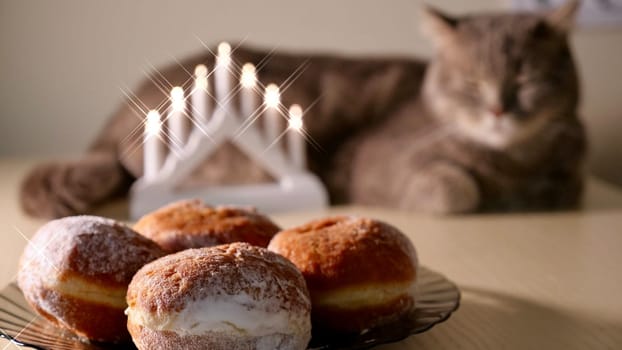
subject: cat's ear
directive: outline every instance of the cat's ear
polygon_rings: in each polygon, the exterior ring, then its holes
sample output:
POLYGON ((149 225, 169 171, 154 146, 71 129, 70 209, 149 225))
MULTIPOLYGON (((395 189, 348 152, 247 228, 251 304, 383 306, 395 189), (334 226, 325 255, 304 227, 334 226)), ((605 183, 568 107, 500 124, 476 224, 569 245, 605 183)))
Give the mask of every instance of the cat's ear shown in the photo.
POLYGON ((546 15, 547 22, 556 29, 562 33, 566 33, 570 31, 573 27, 580 3, 578 0, 567 0, 564 4, 555 9, 546 15))
POLYGON ((452 40, 455 36, 456 29, 458 22, 458 20, 427 4, 423 6, 421 13, 422 19, 422 31, 428 36, 437 44, 445 44, 452 40))

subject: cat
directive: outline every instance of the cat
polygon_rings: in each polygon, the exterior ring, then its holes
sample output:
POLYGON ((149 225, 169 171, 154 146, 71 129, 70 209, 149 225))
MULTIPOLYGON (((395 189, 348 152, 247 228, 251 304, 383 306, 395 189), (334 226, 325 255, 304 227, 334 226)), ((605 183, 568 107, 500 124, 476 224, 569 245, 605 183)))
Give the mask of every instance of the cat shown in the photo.
MULTIPOLYGON (((309 168, 328 186, 331 202, 391 207, 440 214, 505 211, 560 210, 579 206, 583 186, 583 166, 587 143, 584 129, 577 115, 580 85, 567 38, 579 4, 572 0, 547 13, 483 14, 455 17, 428 6, 423 11, 424 27, 435 48, 435 56, 428 63, 412 58, 348 58, 329 55, 278 54, 247 47, 237 47, 232 57, 237 63, 252 62, 259 67, 258 75, 260 82, 282 84, 300 67, 298 79, 281 95, 285 106, 296 103, 310 109, 305 114, 306 130, 320 147, 308 147, 309 168)), ((21 204, 28 214, 43 217, 58 217, 84 212, 116 195, 127 193, 131 181, 142 174, 141 133, 136 131, 145 116, 138 115, 129 101, 115 113, 84 157, 75 161, 50 163, 37 166, 24 180, 21 191, 21 204)), ((208 184, 239 183, 268 181, 270 177, 231 145, 225 145, 193 176, 208 184)), ((214 65, 213 54, 204 54, 166 68, 153 75, 137 91, 135 101, 140 100, 146 108, 153 108, 166 99, 166 91, 161 89, 165 79, 173 85, 183 85, 197 64, 214 65)))

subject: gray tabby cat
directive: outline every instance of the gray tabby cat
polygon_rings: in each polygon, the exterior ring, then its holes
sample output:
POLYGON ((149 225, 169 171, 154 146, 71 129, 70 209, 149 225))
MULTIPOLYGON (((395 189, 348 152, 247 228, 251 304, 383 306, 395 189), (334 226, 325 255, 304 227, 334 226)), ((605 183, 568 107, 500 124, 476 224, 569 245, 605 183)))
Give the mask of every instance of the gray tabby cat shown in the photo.
MULTIPOLYGON (((298 103, 305 107, 313 106, 305 116, 307 131, 322 149, 308 147, 310 167, 327 184, 332 202, 394 207, 434 213, 464 213, 481 211, 548 210, 571 208, 578 205, 582 188, 582 167, 586 145, 584 130, 576 114, 579 95, 578 79, 567 38, 578 4, 571 1, 548 14, 485 14, 454 18, 428 7, 424 12, 425 27, 436 47, 436 54, 429 64, 410 59, 354 59, 331 56, 274 54, 245 47, 235 49, 234 58, 238 63, 252 62, 260 66, 259 79, 264 83, 282 83, 300 66, 306 63, 308 67, 282 96, 284 105, 298 103)), ((44 164, 34 169, 24 182, 22 189, 22 205, 27 212, 35 216, 55 217, 84 212, 94 205, 126 191, 131 180, 142 173, 142 150, 133 149, 141 137, 140 133, 129 134, 141 123, 129 102, 117 111, 84 158, 73 162, 44 164)), ((231 145, 225 145, 193 176, 195 181, 211 184, 241 183, 267 181, 270 177, 231 145)), ((184 84, 197 63, 213 66, 213 55, 207 54, 164 69, 137 90, 137 96, 149 109, 158 106, 167 97, 160 87, 163 76, 174 85, 184 84)))

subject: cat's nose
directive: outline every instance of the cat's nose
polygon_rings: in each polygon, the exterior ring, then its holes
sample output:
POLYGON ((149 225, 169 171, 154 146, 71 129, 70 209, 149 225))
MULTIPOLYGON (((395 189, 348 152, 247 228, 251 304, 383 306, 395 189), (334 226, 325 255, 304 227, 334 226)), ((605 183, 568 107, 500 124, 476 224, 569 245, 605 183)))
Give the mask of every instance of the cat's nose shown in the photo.
POLYGON ((504 114, 504 110, 502 106, 498 105, 497 106, 493 106, 489 109, 492 115, 498 118, 502 116, 504 114))

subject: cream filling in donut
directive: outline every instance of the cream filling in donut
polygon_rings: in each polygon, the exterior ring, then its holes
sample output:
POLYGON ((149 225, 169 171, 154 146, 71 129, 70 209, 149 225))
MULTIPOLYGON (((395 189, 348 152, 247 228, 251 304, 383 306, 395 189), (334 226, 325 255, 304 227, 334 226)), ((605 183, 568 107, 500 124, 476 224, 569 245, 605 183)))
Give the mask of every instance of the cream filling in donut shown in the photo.
POLYGON ((316 293, 312 293, 313 304, 333 307, 337 307, 345 309, 354 309, 385 304, 403 296, 410 296, 414 298, 416 287, 416 283, 412 283, 372 285, 359 286, 342 288, 331 292, 316 293))
POLYGON ((310 321, 309 314, 300 313, 284 310, 266 311, 271 303, 278 305, 278 300, 261 302, 254 301, 249 295, 243 293, 236 295, 220 296, 216 298, 189 302, 181 312, 166 314, 149 313, 130 307, 126 310, 129 322, 154 330, 163 331, 171 331, 183 336, 190 335, 202 335, 212 332, 223 332, 249 336, 261 336, 278 333, 285 334, 297 334, 305 332, 310 328, 310 321))
POLYGON ((69 277, 62 280, 52 279, 45 281, 45 287, 56 291, 64 295, 88 302, 112 307, 122 309, 126 308, 127 304, 125 298, 127 292, 126 288, 109 288, 94 284, 77 277, 69 277))

